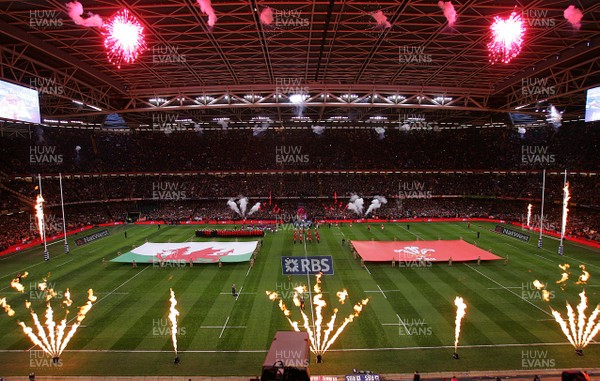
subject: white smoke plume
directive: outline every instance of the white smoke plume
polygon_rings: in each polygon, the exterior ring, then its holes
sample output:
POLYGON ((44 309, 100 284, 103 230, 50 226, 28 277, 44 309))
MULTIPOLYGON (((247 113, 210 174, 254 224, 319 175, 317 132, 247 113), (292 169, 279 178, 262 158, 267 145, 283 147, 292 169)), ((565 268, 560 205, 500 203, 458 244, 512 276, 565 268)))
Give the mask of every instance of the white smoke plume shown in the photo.
POLYGON ((438 0, 438 6, 442 9, 447 20, 450 27, 451 25, 451 27, 455 24, 457 17, 457 15, 453 5, 450 1, 446 2, 440 0, 439 2, 438 0))
POLYGON ((255 136, 255 137, 260 135, 268 130, 269 124, 268 122, 264 122, 259 126, 260 125, 255 125, 253 128, 253 136, 255 136))
POLYGON ((546 119, 547 121, 552 127, 557 128, 561 127, 562 123, 562 112, 559 112, 553 104, 548 107, 546 119))
POLYGON ((273 10, 269 7, 265 7, 260 13, 260 20, 262 24, 269 26, 273 23, 274 20, 273 15, 273 10))
POLYGON ((202 12, 207 15, 208 15, 208 25, 213 28, 216 23, 217 19, 217 18, 216 14, 211 4, 211 0, 197 0, 202 12))
POLYGON ((577 8, 573 5, 570 5, 569 7, 564 10, 563 14, 564 18, 568 20, 569 23, 578 31, 581 27, 581 21, 583 17, 583 13, 577 8))
POLYGON ((350 201, 347 206, 349 210, 351 210, 360 216, 362 214, 364 206, 364 200, 355 194, 353 194, 350 199, 350 201))
POLYGON ((370 205, 365 213, 365 216, 369 215, 373 210, 379 209, 382 205, 387 204, 387 200, 385 197, 381 196, 375 196, 370 205))
POLYGON ((227 119, 222 119, 216 122, 222 126, 223 130, 227 130, 228 128, 229 120, 227 119))
POLYGON ((248 217, 249 216, 258 211, 259 210, 260 210, 261 203, 259 202, 257 202, 250 210, 248 213, 248 217))
POLYGON ((242 216, 242 214, 238 207, 238 206, 234 200, 235 199, 229 199, 227 202, 227 204, 230 208, 232 210, 239 215, 242 216))
POLYGON ((239 200, 238 202, 240 207, 241 214, 243 215, 247 214, 246 213, 248 202, 248 198, 242 196, 239 200))
POLYGON ((377 127, 374 129, 377 134, 379 139, 384 139, 385 137, 385 135, 386 129, 382 127, 377 127))
POLYGON ((82 15, 84 14, 83 5, 76 0, 66 4, 69 16, 76 25, 88 27, 102 27, 103 23, 103 19, 99 15, 88 12, 87 17, 83 19, 82 15))
POLYGON ((317 135, 322 135, 325 131, 325 126, 313 125, 312 124, 311 128, 314 134, 315 133, 317 135))
POLYGON ((381 10, 380 10, 371 14, 371 18, 372 17, 375 19, 377 23, 377 27, 384 28, 382 29, 390 28, 392 24, 388 21, 387 16, 385 16, 381 10))

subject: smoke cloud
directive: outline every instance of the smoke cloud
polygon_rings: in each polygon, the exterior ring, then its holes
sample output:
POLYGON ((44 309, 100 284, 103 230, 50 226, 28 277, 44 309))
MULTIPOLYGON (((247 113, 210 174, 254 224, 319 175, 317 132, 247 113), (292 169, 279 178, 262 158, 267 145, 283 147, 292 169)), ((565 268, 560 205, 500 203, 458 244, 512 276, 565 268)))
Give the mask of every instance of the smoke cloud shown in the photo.
POLYGON ((238 207, 238 206, 234 200, 235 199, 229 199, 227 202, 227 204, 231 210, 238 214, 238 215, 242 216, 242 214, 238 207))
POLYGON ((387 204, 387 200, 385 197, 381 196, 375 196, 370 205, 365 213, 365 216, 369 215, 373 210, 379 209, 382 205, 387 204))
POLYGON ((450 27, 451 25, 451 27, 455 24, 457 17, 457 15, 453 5, 450 1, 446 2, 442 1, 438 1, 438 6, 442 9, 447 20, 450 27))
POLYGON ((583 17, 583 13, 577 8, 573 5, 570 5, 569 7, 564 10, 563 14, 565 19, 567 19, 570 24, 578 31, 581 27, 581 21, 583 17))
POLYGON ((322 135, 325 131, 325 126, 313 125, 312 124, 311 128, 314 134, 315 133, 317 135, 322 135))
POLYGON ((273 15, 273 10, 269 7, 265 7, 260 13, 260 20, 262 24, 269 26, 273 23, 274 20, 273 15))
POLYGON ((259 202, 257 202, 250 210, 248 213, 248 217, 249 216, 258 211, 259 210, 260 210, 261 203, 259 202))
POLYGON ((69 16, 76 25, 88 27, 102 27, 103 23, 101 16, 88 12, 88 17, 83 19, 82 15, 84 14, 83 5, 77 1, 75 1, 66 4, 69 16))
POLYGON ((387 16, 385 16, 381 10, 380 10, 371 14, 371 18, 372 17, 376 20, 377 24, 377 26, 381 28, 386 29, 391 27, 391 23, 388 21, 387 16))
POLYGON ((350 201, 347 206, 349 210, 351 210, 360 216, 362 214, 364 206, 364 200, 355 194, 353 194, 350 199, 350 201))
POLYGON ((208 25, 213 28, 216 23, 217 19, 217 18, 216 14, 211 4, 211 0, 197 0, 202 12, 207 15, 208 15, 208 25))

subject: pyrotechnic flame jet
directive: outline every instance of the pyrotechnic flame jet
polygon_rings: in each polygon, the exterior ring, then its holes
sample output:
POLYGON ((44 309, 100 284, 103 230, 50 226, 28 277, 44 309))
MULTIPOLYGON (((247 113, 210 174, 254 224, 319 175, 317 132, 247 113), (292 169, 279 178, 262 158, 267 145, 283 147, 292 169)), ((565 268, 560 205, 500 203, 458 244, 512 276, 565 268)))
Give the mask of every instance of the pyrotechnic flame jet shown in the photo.
POLYGON ((582 275, 580 275, 576 284, 587 284, 588 279, 589 281, 590 276, 589 272, 586 271, 586 269, 585 265, 582 264, 579 266, 582 271, 582 275))
POLYGON ((455 322, 455 340, 454 344, 455 350, 455 355, 457 352, 457 348, 459 340, 461 329, 461 322, 463 318, 466 314, 466 310, 467 306, 464 302, 463 298, 456 296, 454 303, 457 308, 455 322))
POLYGON ((590 343, 600 330, 600 323, 596 321, 600 313, 600 305, 598 305, 588 319, 585 314, 587 307, 587 298, 584 290, 579 294, 580 298, 580 302, 577 308, 577 317, 571 305, 567 302, 567 312, 568 324, 563 318, 560 313, 552 309, 552 314, 570 343, 575 349, 577 354, 582 355, 585 347, 590 343))
POLYGON ((563 189, 564 192, 562 209, 563 211, 562 215, 561 232, 563 238, 566 231, 566 227, 568 218, 568 214, 569 210, 568 207, 568 203, 571 197, 570 196, 569 187, 569 183, 568 181, 563 189))
POLYGON ((537 280, 536 279, 533 283, 534 287, 542 292, 542 299, 545 301, 550 301, 550 292, 546 289, 546 285, 537 280))
POLYGON ((23 274, 16 275, 18 276, 12 280, 10 286, 18 292, 24 293, 24 288, 23 284, 20 283, 22 279, 27 277, 28 276, 28 272, 24 272, 23 274))
MULTIPOLYGON (((67 318, 69 311, 67 310, 64 319, 57 325, 54 320, 54 315, 53 310, 49 301, 47 303, 45 318, 45 326, 41 323, 37 314, 31 309, 30 311, 34 325, 37 330, 36 334, 33 329, 22 322, 17 323, 22 327, 23 331, 34 344, 40 348, 46 353, 56 359, 60 356, 84 319, 86 315, 92 307, 92 303, 98 299, 93 294, 93 290, 88 289, 88 302, 83 306, 79 307, 79 311, 71 328, 65 336, 65 332, 67 327, 67 318)), ((31 303, 25 302, 26 307, 30 309, 31 303)), ((70 293, 67 289, 68 300, 70 301, 70 293)))
POLYGON ((181 313, 176 309, 177 301, 175 297, 174 291, 170 288, 170 298, 169 300, 171 304, 170 305, 169 313, 168 317, 171 323, 171 334, 175 355, 177 356, 178 349, 177 340, 177 332, 178 328, 177 321, 177 317, 181 313))
POLYGON ((563 272, 561 275, 561 279, 557 281, 556 282, 556 283, 561 285, 561 289, 564 289, 565 285, 566 287, 566 282, 569 278, 570 273, 569 275, 568 268, 569 270, 570 266, 567 262, 567 264, 559 265, 559 267, 563 272))
POLYGON ((42 194, 38 194, 36 198, 36 202, 34 208, 36 212, 36 214, 35 214, 38 226, 38 231, 41 239, 43 240, 45 231, 44 217, 43 204, 45 201, 41 195, 42 194))
MULTIPOLYGON (((321 278, 322 274, 317 274, 314 288, 315 294, 312 300, 316 317, 312 326, 308 317, 304 311, 300 309, 303 328, 308 333, 312 352, 319 357, 323 355, 334 342, 348 324, 358 317, 363 309, 364 305, 368 304, 368 298, 363 300, 355 305, 352 312, 334 332, 336 319, 338 312, 337 308, 333 309, 333 314, 329 319, 327 324, 323 327, 324 318, 323 311, 327 304, 323 299, 321 288, 321 278)), ((266 294, 270 300, 275 301, 279 299, 278 306, 292 327, 296 331, 300 331, 300 322, 291 320, 291 312, 276 292, 266 291, 266 294)), ((306 292, 307 288, 304 286, 299 286, 294 289, 293 302, 297 307, 301 308, 300 295, 306 292)), ((344 290, 336 294, 342 304, 349 294, 344 290)))
POLYGON ((0 298, 0 307, 2 307, 9 317, 10 317, 14 316, 15 312, 8 303, 7 304, 6 298, 0 298))

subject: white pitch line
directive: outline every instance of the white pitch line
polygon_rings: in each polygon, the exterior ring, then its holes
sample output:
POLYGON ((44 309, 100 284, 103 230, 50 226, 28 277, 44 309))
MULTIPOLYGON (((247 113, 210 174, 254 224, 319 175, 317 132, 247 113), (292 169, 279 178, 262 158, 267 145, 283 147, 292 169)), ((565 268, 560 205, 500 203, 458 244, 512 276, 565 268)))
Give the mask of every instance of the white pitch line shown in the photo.
POLYGON ((411 234, 417 237, 418 238, 423 239, 423 238, 407 229, 400 224, 397 226, 399 226, 406 231, 411 234))
MULTIPOLYGON (((231 293, 229 292, 221 292, 220 295, 231 295, 231 293)), ((257 293, 246 292, 248 293, 243 293, 247 295, 248 295, 252 294, 253 295, 257 293)), ((238 295, 241 294, 241 288, 240 291, 238 294, 238 295)), ((242 288, 243 290, 243 287, 242 288)))
POLYGON ((249 274, 249 273, 252 268, 253 267, 249 267, 247 273, 246 274, 246 278, 249 274))
POLYGON ((244 286, 243 285, 240 289, 239 293, 237 293, 237 295, 235 299, 235 301, 237 301, 242 292, 244 286))
POLYGON ((553 316, 552 315, 543 309, 527 300, 521 296, 501 284, 495 280, 482 273, 471 266, 467 264, 465 264, 465 265, 486 278, 491 281, 495 283, 502 288, 506 290, 516 296, 520 299, 526 302, 537 309, 541 311, 545 314, 551 316, 553 316))
POLYGON ((523 287, 521 286, 514 286, 510 287, 506 286, 508 287, 489 287, 486 289, 491 290, 508 289, 520 289, 523 287))
MULTIPOLYGON (((202 326, 198 328, 205 329, 221 329, 224 327, 220 326, 202 326)), ((248 327, 244 326, 229 326, 225 328, 228 329, 244 329, 248 327)))
POLYGON ((42 264, 47 263, 45 262, 39 262, 39 263, 26 267, 16 272, 10 273, 1 277, 0 278, 1 279, 3 279, 12 276, 13 273, 15 274, 18 273, 22 273, 23 271, 42 264))
POLYGON ((387 297, 383 291, 377 283, 377 286, 379 289, 381 293, 384 297, 386 300, 387 298, 387 297))
POLYGON ((372 293, 389 292, 401 292, 404 290, 395 289, 397 290, 381 290, 381 287, 380 290, 367 290, 362 292, 368 293, 372 293))
MULTIPOLYGON (((430 346, 396 347, 374 348, 358 348, 336 349, 329 349, 328 352, 352 352, 375 351, 386 351, 395 350, 399 351, 406 350, 439 349, 454 349, 454 345, 447 345, 445 346, 430 346)), ((572 347, 568 341, 561 343, 518 343, 496 344, 487 344, 461 345, 460 348, 492 348, 515 347, 533 347, 556 346, 565 346, 572 347)), ((172 353, 172 350, 101 350, 87 349, 85 350, 66 350, 63 352, 80 353, 172 353)), ((266 349, 262 350, 183 350, 177 352, 184 353, 268 353, 266 349)), ((0 350, 0 353, 22 353, 29 350, 0 350)), ((588 345, 597 345, 600 343, 591 343, 588 345)))
POLYGON ((73 261, 75 258, 74 258, 70 260, 61 264, 56 266, 57 268, 62 266, 73 261))
POLYGON ((230 318, 230 316, 228 316, 225 323, 222 328, 221 335, 220 333, 219 338, 221 338, 224 332, 228 322, 230 318))
MULTIPOLYGON (((409 335, 412 335, 408 329, 406 325, 403 321, 398 314, 396 314, 399 320, 399 321, 404 327, 406 331, 409 335)), ((400 328, 398 329, 400 330, 400 328)), ((400 331, 399 332, 400 335, 400 331)))

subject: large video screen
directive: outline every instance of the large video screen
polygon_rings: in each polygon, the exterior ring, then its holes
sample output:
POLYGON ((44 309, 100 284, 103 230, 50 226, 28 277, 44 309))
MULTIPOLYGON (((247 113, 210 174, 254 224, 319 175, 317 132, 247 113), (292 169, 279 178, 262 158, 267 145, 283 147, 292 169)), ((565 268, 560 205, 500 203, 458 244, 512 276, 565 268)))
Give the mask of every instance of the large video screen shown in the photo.
POLYGON ((589 122, 596 121, 600 120, 600 87, 595 87, 587 91, 587 96, 585 118, 585 122, 589 122))
POLYGON ((0 118, 10 119, 24 122, 41 123, 38 91, 2 81, 0 81, 0 118))

